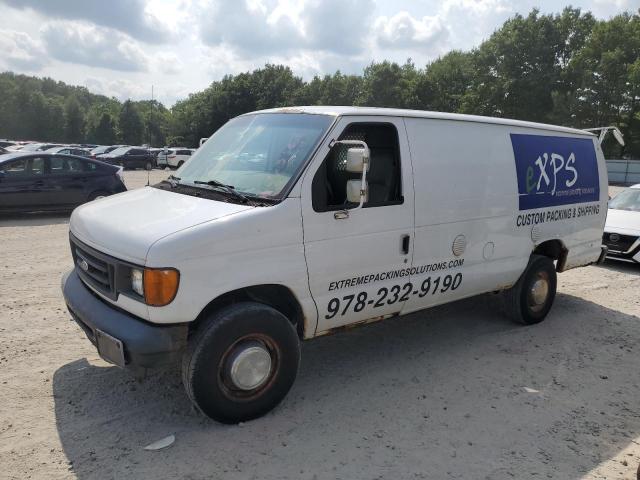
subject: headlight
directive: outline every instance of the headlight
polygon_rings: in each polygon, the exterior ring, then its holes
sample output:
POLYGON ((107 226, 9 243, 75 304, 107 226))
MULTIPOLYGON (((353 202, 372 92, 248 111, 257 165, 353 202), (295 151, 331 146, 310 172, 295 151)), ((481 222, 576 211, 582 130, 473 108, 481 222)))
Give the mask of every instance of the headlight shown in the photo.
POLYGON ((135 268, 131 270, 131 289, 144 298, 145 304, 153 306, 163 306, 169 304, 175 297, 179 283, 179 272, 174 269, 159 269, 145 268, 144 270, 135 268))
POLYGON ((144 296, 143 275, 143 271, 139 269, 131 269, 131 287, 134 292, 141 296, 144 296))

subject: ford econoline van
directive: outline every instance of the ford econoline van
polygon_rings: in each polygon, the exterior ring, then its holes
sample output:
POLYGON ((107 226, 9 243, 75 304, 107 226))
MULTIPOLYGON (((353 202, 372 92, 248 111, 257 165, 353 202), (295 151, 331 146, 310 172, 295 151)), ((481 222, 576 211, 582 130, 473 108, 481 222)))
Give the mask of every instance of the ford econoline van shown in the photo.
POLYGON ((106 361, 135 371, 181 361, 184 386, 193 403, 208 416, 223 422, 236 422, 260 416, 278 404, 293 385, 300 361, 300 342, 346 327, 404 314, 487 292, 503 292, 506 313, 523 324, 534 324, 546 318, 556 295, 556 273, 596 262, 603 257, 601 241, 607 206, 607 174, 597 136, 580 130, 511 120, 408 110, 319 106, 267 110, 241 115, 222 127, 173 175, 158 184, 95 201, 75 209, 70 221, 70 244, 75 267, 61 281, 68 310, 106 361))

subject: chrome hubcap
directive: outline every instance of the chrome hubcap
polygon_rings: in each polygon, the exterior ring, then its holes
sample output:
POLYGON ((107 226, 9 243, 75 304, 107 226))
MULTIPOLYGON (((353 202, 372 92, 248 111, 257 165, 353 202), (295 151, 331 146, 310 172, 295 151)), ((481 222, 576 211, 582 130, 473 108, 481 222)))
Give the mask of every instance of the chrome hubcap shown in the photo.
POLYGON ((540 272, 530 288, 529 295, 529 307, 535 312, 542 310, 547 300, 549 292, 549 282, 545 272, 540 272))
POLYGON ((271 356, 268 350, 259 342, 248 342, 238 346, 232 353, 229 364, 230 365, 229 376, 232 382, 236 388, 247 391, 255 389, 261 386, 266 382, 270 375, 272 364, 271 356))

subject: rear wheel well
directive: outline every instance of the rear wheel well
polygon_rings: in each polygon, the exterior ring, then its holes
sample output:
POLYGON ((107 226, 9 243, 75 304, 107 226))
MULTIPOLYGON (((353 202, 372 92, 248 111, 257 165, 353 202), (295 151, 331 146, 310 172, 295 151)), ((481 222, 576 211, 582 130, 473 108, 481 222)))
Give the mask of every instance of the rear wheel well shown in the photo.
POLYGON ((557 261, 556 264, 556 272, 563 272, 566 261, 568 250, 560 240, 555 239, 546 241, 536 246, 532 254, 542 255, 557 261))
POLYGON ((190 324, 189 336, 198 329, 203 320, 207 318, 210 313, 226 306, 245 301, 252 301, 271 306, 286 316, 296 329, 298 335, 302 340, 304 333, 304 318, 301 307, 295 296, 287 287, 276 284, 267 284, 241 288, 224 294, 211 301, 201 312, 195 321, 190 324))

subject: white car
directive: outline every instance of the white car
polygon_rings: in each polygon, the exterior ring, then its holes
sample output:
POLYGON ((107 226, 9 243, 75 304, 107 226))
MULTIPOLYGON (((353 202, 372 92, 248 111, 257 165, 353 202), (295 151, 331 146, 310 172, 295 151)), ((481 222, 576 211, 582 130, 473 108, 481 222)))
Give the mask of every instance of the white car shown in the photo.
POLYGON ((186 148, 168 148, 166 155, 164 152, 160 152, 157 157, 157 166, 168 166, 172 168, 180 168, 191 156, 194 150, 186 148))
POLYGON ((607 218, 603 236, 603 243, 608 249, 607 258, 631 262, 640 263, 640 184, 636 184, 622 191, 609 201, 607 218))
POLYGON ((300 358, 300 342, 353 326, 409 313, 488 292, 503 291, 507 314, 519 323, 534 324, 543 321, 554 303, 558 273, 602 260, 606 250, 601 243, 608 198, 606 165, 597 137, 582 130, 503 119, 396 109, 319 106, 275 109, 241 115, 217 130, 179 171, 162 182, 84 205, 74 210, 69 225, 74 268, 63 277, 62 288, 69 311, 106 360, 124 368, 141 369, 182 361, 183 381, 190 398, 203 413, 223 422, 239 422, 265 414, 283 399, 295 380, 300 358))

